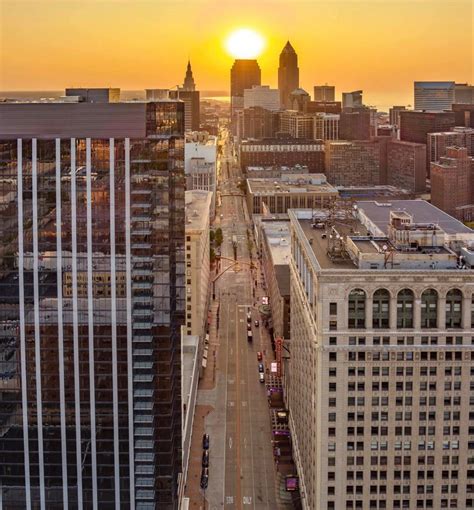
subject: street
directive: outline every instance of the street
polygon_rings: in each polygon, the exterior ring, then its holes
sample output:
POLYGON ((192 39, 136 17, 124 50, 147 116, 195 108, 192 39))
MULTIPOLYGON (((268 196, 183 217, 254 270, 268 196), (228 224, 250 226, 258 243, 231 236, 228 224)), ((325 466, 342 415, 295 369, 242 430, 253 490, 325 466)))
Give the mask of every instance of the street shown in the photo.
MULTIPOLYGON (((233 162, 229 146, 225 144, 222 156, 219 188, 222 198, 222 203, 216 214, 217 224, 223 231, 221 255, 220 277, 216 280, 214 292, 220 310, 219 325, 216 339, 211 338, 210 343, 216 354, 215 386, 211 389, 198 389, 198 406, 208 406, 213 409, 205 418, 204 431, 210 435, 210 463, 208 488, 199 500, 191 503, 191 508, 262 509, 272 510, 277 508, 275 486, 275 470, 272 452, 270 419, 265 386, 259 379, 257 351, 264 353, 263 362, 267 369, 273 357, 269 336, 262 326, 255 326, 255 320, 260 320, 257 309, 257 297, 253 297, 255 285, 253 280, 258 279, 256 293, 261 295, 260 271, 253 246, 253 258, 250 257, 248 235, 252 232, 243 195, 237 186, 241 171, 233 162), (247 341, 247 314, 249 310, 252 315, 251 324, 253 341, 247 341), (237 264, 234 258, 233 239, 237 241, 237 264)), ((198 478, 190 472, 189 483, 198 483, 198 478)), ((191 455, 196 459, 199 452, 193 452, 193 446, 191 455)), ((192 445, 197 445, 194 436, 192 445)))

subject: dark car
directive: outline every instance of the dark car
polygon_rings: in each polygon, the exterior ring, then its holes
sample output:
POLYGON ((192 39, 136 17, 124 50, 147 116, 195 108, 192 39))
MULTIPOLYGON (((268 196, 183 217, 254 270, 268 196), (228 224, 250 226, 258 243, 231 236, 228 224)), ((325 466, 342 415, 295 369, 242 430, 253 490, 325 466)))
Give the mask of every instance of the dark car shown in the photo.
POLYGON ((204 468, 208 468, 209 466, 209 450, 204 450, 202 456, 202 467, 204 468))
POLYGON ((204 434, 202 440, 202 446, 204 450, 205 450, 209 449, 210 439, 209 434, 204 434))
POLYGON ((258 366, 259 373, 264 373, 264 367, 263 363, 259 363, 258 366))
POLYGON ((203 468, 202 471, 201 476, 200 487, 205 490, 208 486, 209 474, 208 468, 203 468))

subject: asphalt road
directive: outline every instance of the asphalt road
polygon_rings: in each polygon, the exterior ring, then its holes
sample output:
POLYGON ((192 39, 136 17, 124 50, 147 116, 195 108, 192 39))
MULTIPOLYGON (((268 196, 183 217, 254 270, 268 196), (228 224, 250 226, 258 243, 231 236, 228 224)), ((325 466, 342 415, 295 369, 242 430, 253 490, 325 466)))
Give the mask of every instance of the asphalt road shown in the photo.
POLYGON ((259 382, 257 351, 272 352, 268 340, 261 338, 260 329, 254 325, 255 319, 259 319, 252 295, 253 283, 250 267, 247 232, 251 227, 247 220, 246 205, 236 184, 240 176, 239 168, 234 164, 228 145, 221 160, 219 189, 222 195, 222 205, 217 214, 222 214, 221 227, 223 231, 222 258, 220 272, 229 268, 216 282, 215 293, 220 305, 220 322, 218 338, 218 374, 213 402, 216 416, 208 422, 207 430, 211 435, 211 463, 209 485, 206 495, 209 509, 276 509, 274 464, 272 455, 270 422, 265 385, 259 382), (253 342, 247 342, 247 313, 250 309, 252 316, 253 342), (232 242, 233 236, 237 236, 237 264, 235 263, 232 242))

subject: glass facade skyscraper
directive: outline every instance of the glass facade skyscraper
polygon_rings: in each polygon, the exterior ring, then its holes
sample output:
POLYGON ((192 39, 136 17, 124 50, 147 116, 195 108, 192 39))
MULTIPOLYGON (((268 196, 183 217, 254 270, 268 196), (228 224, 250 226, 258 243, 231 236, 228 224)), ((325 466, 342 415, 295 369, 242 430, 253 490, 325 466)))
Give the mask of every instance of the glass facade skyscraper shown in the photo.
POLYGON ((176 508, 181 458, 181 327, 184 323, 184 221, 183 103, 169 101, 155 103, 91 105, 79 104, 13 104, 0 106, 0 351, 0 506, 4 509, 99 509, 117 508, 158 509, 176 508))

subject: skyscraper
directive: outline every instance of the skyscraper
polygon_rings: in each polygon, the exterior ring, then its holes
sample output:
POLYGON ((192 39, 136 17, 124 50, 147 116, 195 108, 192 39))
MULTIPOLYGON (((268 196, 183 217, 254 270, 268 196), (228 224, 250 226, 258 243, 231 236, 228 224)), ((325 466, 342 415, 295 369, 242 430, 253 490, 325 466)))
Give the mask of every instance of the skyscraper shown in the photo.
POLYGON ((182 90, 187 91, 195 91, 196 89, 195 83, 191 67, 191 64, 189 60, 188 61, 185 78, 182 90))
POLYGON ((238 112, 244 108, 244 89, 252 89, 253 86, 261 86, 261 71, 256 59, 236 59, 231 69, 231 85, 230 89, 231 95, 231 118, 233 133, 236 134, 237 116, 238 112))
POLYGON ((0 254, 0 499, 5 509, 96 509, 100 508, 175 509, 181 461, 181 352, 180 331, 184 321, 184 227, 183 102, 104 103, 0 104, 0 162, 2 168, 0 228, 2 243, 0 254))
POLYGON ((169 92, 170 98, 175 99, 179 99, 185 103, 184 114, 184 125, 185 131, 197 131, 200 127, 200 94, 198 90, 197 92, 190 61, 188 61, 184 82, 182 87, 178 87, 177 91, 173 90, 169 92))
POLYGON ((451 109, 451 105, 455 102, 455 82, 414 82, 414 106, 415 110, 422 110, 441 111, 451 109))
POLYGON ((282 51, 279 58, 278 81, 278 87, 280 91, 280 103, 282 107, 288 109, 291 107, 290 102, 290 95, 295 89, 299 88, 299 77, 298 58, 296 53, 290 42, 288 40, 282 51))
POLYGON ((342 108, 358 108, 363 106, 363 90, 356 90, 358 91, 346 92, 342 92, 342 108))
POLYGON ((326 85, 314 86, 314 101, 327 101, 331 102, 335 101, 335 86, 330 85, 326 85))

